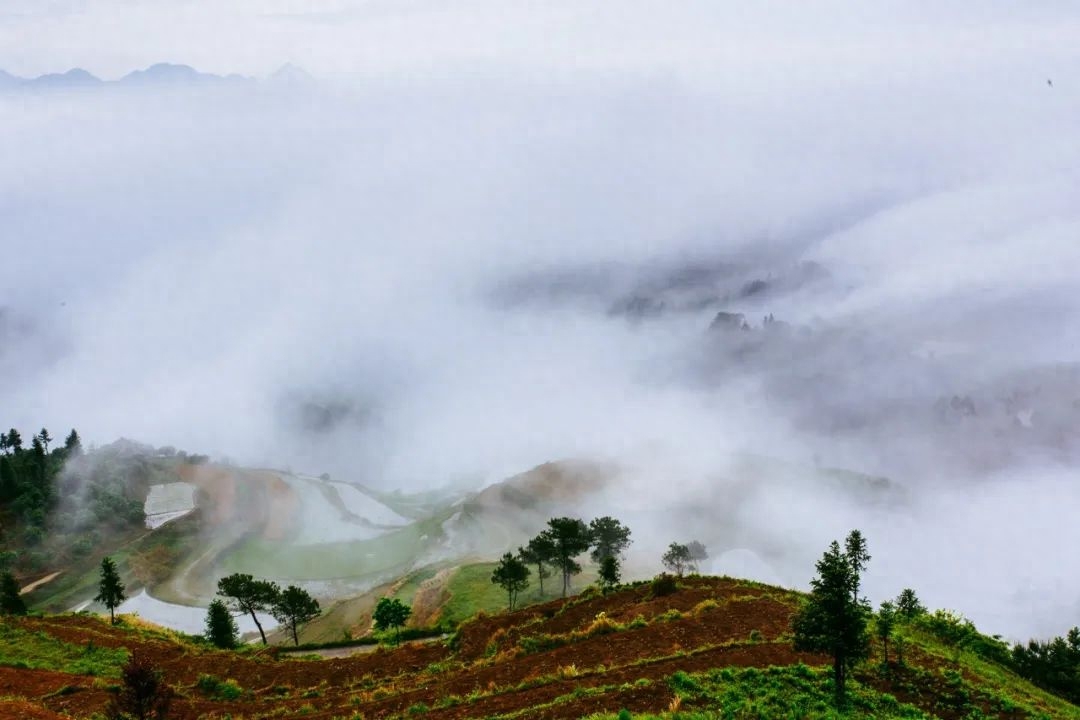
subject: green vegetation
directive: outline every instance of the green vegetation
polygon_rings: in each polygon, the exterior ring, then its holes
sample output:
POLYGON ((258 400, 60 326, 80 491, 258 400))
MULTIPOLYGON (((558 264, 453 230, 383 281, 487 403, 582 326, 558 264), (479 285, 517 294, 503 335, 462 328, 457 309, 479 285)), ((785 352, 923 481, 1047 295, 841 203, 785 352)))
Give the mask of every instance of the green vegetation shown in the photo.
MULTIPOLYGON (((170 566, 170 570, 180 563, 180 559, 197 548, 200 529, 200 520, 197 512, 188 516, 172 521, 149 533, 140 528, 132 528, 117 536, 112 536, 107 544, 113 548, 108 554, 115 562, 122 581, 129 587, 139 587, 144 585, 133 567, 137 555, 149 553, 153 554, 156 547, 167 547, 172 549, 178 559, 170 566)), ((25 596, 28 605, 47 612, 62 612, 96 594, 100 575, 99 566, 100 558, 92 560, 88 559, 67 567, 62 574, 25 596)), ((163 600, 171 600, 164 591, 169 586, 161 585, 154 594, 163 600)), ((103 550, 95 549, 95 555, 103 550)))
POLYGON ((860 574, 869 559, 865 541, 856 529, 849 534, 844 552, 835 540, 816 565, 817 575, 811 582, 811 591, 793 621, 794 645, 797 650, 828 653, 833 659, 833 681, 838 704, 845 701, 846 681, 850 670, 869 654, 869 637, 867 631, 867 621, 870 611, 866 603, 858 598, 860 574))
POLYGON ((911 620, 926 613, 927 609, 923 606, 913 589, 905 588, 899 594, 896 601, 896 612, 902 619, 911 620))
POLYGON ((109 610, 111 623, 115 625, 115 610, 126 598, 124 585, 117 571, 116 564, 110 557, 106 556, 101 563, 99 590, 93 601, 102 603, 109 610))
POLYGON ((381 598, 378 603, 373 614, 374 625, 377 630, 383 631, 394 628, 397 632, 397 639, 400 640, 400 630, 405 624, 411 614, 411 608, 399 600, 390 598, 381 598))
MULTIPOLYGON (((450 575, 447 586, 449 597, 441 611, 441 624, 451 627, 469 619, 479 612, 496 613, 506 606, 506 595, 502 588, 489 582, 497 563, 474 563, 461 566, 450 575)), ((550 599, 541 594, 536 585, 531 585, 526 590, 522 590, 515 599, 515 607, 521 607, 550 599)), ((594 581, 596 577, 594 569, 583 569, 581 580, 586 583, 594 581)))
POLYGON ((215 646, 222 649, 233 649, 239 645, 239 635, 237 623, 223 601, 215 598, 210 604, 207 611, 205 637, 211 643, 215 646))
POLYGON ((13 575, 9 572, 3 572, 0 576, 0 614, 11 615, 26 615, 27 609, 25 604, 21 597, 19 586, 13 575))
POLYGON ((275 583, 263 580, 257 580, 248 574, 235 573, 219 580, 218 585, 218 594, 225 597, 232 611, 250 615, 254 622, 260 634, 263 644, 267 644, 266 636, 257 616, 257 612, 265 612, 269 610, 281 592, 275 583))
POLYGON ((698 573, 701 562, 708 558, 706 547, 699 541, 693 540, 686 544, 672 542, 662 557, 662 563, 667 570, 681 577, 685 572, 698 573))
POLYGON ((1080 704, 1080 628, 1074 627, 1063 637, 1057 637, 1045 642, 1032 640, 1025 646, 1017 644, 1012 650, 1011 663, 1016 672, 1038 686, 1050 691, 1076 704, 1080 704))
POLYGON ((678 583, 675 576, 666 573, 662 573, 652 580, 650 586, 650 595, 653 597, 662 597, 674 594, 678 589, 678 583))
POLYGON ((591 558, 594 563, 601 565, 605 559, 612 557, 619 559, 631 543, 631 530, 615 518, 608 516, 604 516, 592 520, 589 525, 589 533, 592 544, 591 558))
POLYGON ((562 597, 566 597, 569 590, 571 578, 584 570, 576 558, 591 549, 590 556, 595 564, 600 565, 608 558, 619 558, 630 544, 631 530, 610 515, 592 519, 588 525, 578 518, 564 517, 548 519, 547 527, 518 551, 518 556, 525 565, 536 565, 540 586, 540 593, 543 594, 543 579, 549 576, 548 568, 558 568, 562 579, 562 597))
POLYGON ((550 537, 546 533, 541 533, 530 540, 524 548, 519 547, 518 554, 522 561, 528 565, 535 565, 537 569, 537 576, 539 583, 539 589, 541 596, 543 592, 543 580, 551 575, 549 567, 555 551, 554 545, 550 537))
POLYGON ((271 603, 270 608, 273 617, 280 623, 292 634, 295 645, 299 646, 298 626, 309 622, 321 613, 319 603, 303 589, 293 585, 290 585, 274 597, 271 603))
POLYGON ((106 714, 111 718, 132 718, 136 720, 163 720, 167 717, 173 694, 171 688, 164 682, 162 672, 152 665, 148 659, 135 654, 122 668, 120 690, 112 701, 106 714))
POLYGON ((598 579, 600 585, 605 593, 610 591, 620 584, 621 578, 621 571, 619 558, 614 555, 607 555, 600 563, 598 579))
POLYGON ((689 547, 683 544, 672 542, 662 557, 662 562, 665 568, 676 575, 680 577, 691 567, 693 563, 689 547))
MULTIPOLYGON (((717 669, 707 672, 690 674, 679 671, 669 678, 668 683, 677 699, 672 706, 691 705, 696 708, 709 708, 704 711, 677 711, 656 715, 633 715, 634 718, 667 718, 685 720, 760 718, 798 718, 802 720, 862 720, 929 719, 933 717, 908 704, 899 702, 894 696, 852 682, 848 709, 838 711, 832 703, 833 690, 827 673, 800 664, 786 667, 717 669)), ((614 713, 590 716, 592 720, 614 720, 620 717, 614 713)))
POLYGON ((439 564, 422 568, 409 573, 404 579, 404 581, 398 580, 399 585, 392 595, 396 598, 407 604, 412 604, 416 594, 423 583, 435 577, 442 568, 439 564))
POLYGON ((491 582, 499 586, 508 594, 509 610, 513 611, 518 593, 528 587, 529 583, 528 579, 530 571, 523 561, 508 552, 504 554, 491 576, 491 582))
POLYGON ((115 678, 120 676, 120 670, 129 657, 126 650, 99 647, 93 644, 77 645, 60 640, 51 635, 39 631, 33 632, 23 629, 17 621, 1 621, 0 626, 0 665, 22 668, 50 670, 82 675, 90 675, 115 678))
POLYGON ((300 545, 287 541, 268 541, 254 538, 243 543, 225 559, 225 569, 233 571, 250 571, 263 576, 280 575, 300 580, 319 580, 329 576, 346 578, 376 577, 407 570, 424 551, 443 537, 441 524, 449 515, 449 511, 367 540, 330 543, 315 545, 300 545))
POLYGON ((875 618, 875 632, 878 639, 882 645, 882 666, 887 672, 889 664, 889 643, 892 638, 896 622, 896 613, 894 604, 889 601, 883 601, 875 618))
MULTIPOLYGON (((533 635, 524 636, 518 639, 518 646, 527 653, 540 652, 575 643, 597 636, 637 629, 648 626, 648 622, 639 616, 629 623, 618 623, 609 618, 601 611, 587 627, 567 633, 557 634, 550 634, 544 633, 533 635)), ((661 616, 660 620, 667 619, 661 616)))
POLYGON ((592 541, 589 529, 581 519, 565 517, 549 519, 548 528, 544 531, 550 539, 553 549, 553 555, 549 560, 560 570, 562 579, 562 596, 566 597, 570 587, 571 576, 581 573, 582 568, 575 558, 589 549, 592 541))
MULTIPOLYGON (((975 700, 995 712, 1016 714, 1021 713, 1040 720, 1063 719, 1080 720, 1080 708, 1027 682, 1007 664, 1002 663, 996 646, 1000 641, 973 630, 976 637, 969 652, 963 655, 955 667, 942 667, 938 670, 910 667, 904 669, 908 676, 904 681, 893 680, 905 687, 926 686, 945 690, 949 695, 936 701, 962 711, 959 717, 987 717, 986 710, 979 710, 983 715, 976 714, 975 700)), ((952 646, 932 633, 924 623, 916 621, 897 625, 896 640, 903 638, 906 645, 944 664, 950 663, 954 653, 952 646)))
POLYGON ((196 683, 196 687, 207 696, 215 699, 230 700, 236 700, 243 696, 244 692, 243 688, 233 679, 222 680, 211 674, 201 674, 196 683))

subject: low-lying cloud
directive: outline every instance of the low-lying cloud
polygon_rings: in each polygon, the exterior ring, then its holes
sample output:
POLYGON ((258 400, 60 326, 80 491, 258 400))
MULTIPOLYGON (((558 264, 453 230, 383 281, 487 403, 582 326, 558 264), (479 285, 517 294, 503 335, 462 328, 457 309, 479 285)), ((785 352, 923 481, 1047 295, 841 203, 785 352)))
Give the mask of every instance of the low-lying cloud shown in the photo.
MULTIPOLYGON (((287 466, 387 488, 490 482, 551 459, 578 457, 622 462, 635 492, 665 492, 662 508, 710 495, 737 456, 767 456, 801 467, 841 467, 888 477, 910 491, 911 502, 871 509, 836 496, 783 487, 711 512, 714 524, 739 523, 748 538, 784 538, 801 564, 776 570, 799 583, 822 544, 857 524, 875 543, 870 588, 877 600, 913 584, 932 602, 966 609, 993 631, 1049 633, 1076 623, 1079 584, 1064 577, 1050 548, 1070 547, 1080 420, 1078 361, 1080 135, 1077 131, 1076 52, 1061 34, 1080 20, 1068 5, 960 14, 936 8, 783 16, 632 3, 598 30, 604 9, 497 10, 484 3, 447 11, 416 3, 410 16, 340 2, 320 16, 274 12, 251 23, 278 23, 282 48, 295 50, 300 26, 327 40, 307 57, 253 46, 245 61, 198 46, 184 59, 216 72, 257 72, 297 58, 323 76, 320 88, 113 88, 0 95, 0 324, 3 421, 23 428, 76 426, 87 442, 128 436, 259 465, 287 466), (488 36, 490 55, 462 50, 442 35, 361 63, 341 34, 366 18, 375 26, 430 31, 448 17, 466 38, 488 36), (473 27, 485 17, 491 32, 512 23, 520 48, 473 27), (567 32, 527 29, 530 20, 567 32)), ((114 54, 64 61, 109 76, 160 60, 134 40, 119 41, 114 54)), ((23 44, 12 72, 61 71, 23 44)), ((658 514, 648 535, 661 542, 682 526, 676 510, 658 514)), ((104 11, 94 5, 84 21, 64 15, 58 32, 77 39, 104 11)), ((255 15, 243 2, 222 9, 225 35, 255 15)), ((29 15, 0 18, 0 35, 44 20, 29 15)), ((161 18, 143 8, 131 20, 153 34, 161 18)), ((186 20, 213 14, 208 4, 188 3, 186 20)))

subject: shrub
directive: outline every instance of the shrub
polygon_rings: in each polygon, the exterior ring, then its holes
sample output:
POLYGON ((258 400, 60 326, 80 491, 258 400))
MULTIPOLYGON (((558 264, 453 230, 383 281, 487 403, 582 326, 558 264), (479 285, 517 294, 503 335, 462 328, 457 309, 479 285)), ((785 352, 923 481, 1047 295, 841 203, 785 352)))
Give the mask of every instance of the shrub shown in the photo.
POLYGON ((679 670, 669 678, 669 684, 672 689, 677 692, 688 693, 695 693, 701 691, 701 685, 684 671, 679 670))
POLYGON ((565 645, 570 641, 569 636, 561 635, 540 634, 532 636, 526 636, 519 638, 518 643, 519 647, 527 653, 534 653, 548 650, 565 645))
POLYGON ((692 613, 699 616, 709 611, 719 608, 720 604, 714 599, 709 598, 700 602, 693 608, 692 613))
POLYGON ((672 595, 678 590, 676 577, 667 573, 663 573, 655 578, 651 584, 651 595, 654 597, 662 597, 672 595))
POLYGON ((108 707, 106 714, 110 720, 117 720, 131 718, 135 720, 165 720, 172 697, 172 690, 162 681, 162 674, 146 657, 134 655, 123 667, 121 673, 121 683, 119 691, 108 707))
POLYGON ((597 635, 603 635, 608 634, 622 630, 624 627, 607 617, 605 612, 600 612, 585 630, 585 635, 589 637, 597 635))
POLYGON ((660 621, 667 622, 681 619, 683 616, 682 612, 676 609, 672 608, 657 616, 656 619, 660 621))
POLYGON ((749 640, 754 643, 761 642, 763 638, 761 633, 758 629, 753 629, 749 634, 749 640))
POLYGON ((917 617, 916 623, 952 648, 954 664, 958 664, 963 651, 970 645, 978 634, 973 623, 958 613, 947 610, 937 610, 930 614, 925 614, 917 617))
POLYGON ((230 679, 223 681, 213 675, 207 674, 201 674, 196 683, 196 687, 205 694, 216 699, 231 700, 235 700, 242 696, 244 691, 236 680, 230 679))

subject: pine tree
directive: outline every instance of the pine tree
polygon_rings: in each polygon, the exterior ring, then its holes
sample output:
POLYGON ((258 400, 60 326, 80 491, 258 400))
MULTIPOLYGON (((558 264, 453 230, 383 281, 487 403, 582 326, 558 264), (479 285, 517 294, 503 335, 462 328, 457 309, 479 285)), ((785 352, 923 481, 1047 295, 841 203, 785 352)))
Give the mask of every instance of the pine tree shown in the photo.
POLYGON ((614 555, 609 555, 600 563, 599 574, 599 582, 604 591, 606 592, 619 585, 621 578, 621 572, 620 563, 618 557, 614 555))
POLYGON ((81 440, 75 429, 72 429, 65 440, 65 448, 67 451, 69 456, 79 456, 82 452, 81 440))
POLYGON ((219 599, 214 599, 210 604, 207 611, 205 636, 207 640, 217 647, 224 649, 234 649, 239 643, 239 633, 237 624, 225 603, 219 599))
POLYGON ((101 575, 99 583, 99 593, 93 600, 104 604, 110 611, 110 623, 115 625, 115 609, 126 600, 125 587, 120 578, 114 561, 106 555, 101 562, 101 575))
POLYGON ((914 590, 906 587, 898 596, 896 600, 896 609, 897 613, 903 620, 908 621, 926 613, 926 607, 922 605, 914 590))
POLYGON ((894 631, 896 618, 896 610, 894 604, 889 601, 883 601, 880 606, 875 621, 875 627, 877 635, 883 646, 883 666, 887 673, 889 665, 889 642, 892 637, 894 631))
POLYGON ((527 546, 518 550, 519 558, 528 565, 536 565, 540 594, 543 595, 543 580, 551 575, 551 571, 547 568, 553 559, 555 550, 553 542, 547 533, 542 532, 528 542, 527 546))
POLYGON ((53 439, 45 428, 42 428, 38 435, 38 437, 41 441, 44 447, 45 452, 48 453, 48 448, 49 444, 53 439))
POLYGON ((857 556, 849 557, 835 540, 816 565, 818 575, 811 582, 811 592, 793 620, 795 650, 828 653, 833 657, 834 686, 838 703, 842 703, 845 697, 848 670, 869 654, 869 640, 866 621, 871 609, 857 599, 857 568, 860 557, 865 554, 865 542, 857 556))
POLYGON ((853 600, 857 603, 859 599, 859 592, 862 574, 865 570, 871 557, 868 551, 866 541, 859 530, 853 529, 845 540, 845 554, 852 566, 853 600))
POLYGON ((296 586, 290 585, 285 590, 278 594, 271 607, 272 616, 291 633, 295 645, 299 646, 298 633, 298 626, 308 622, 321 614, 319 603, 304 590, 296 586))
POLYGON ((565 517, 549 519, 546 532, 553 546, 553 562, 561 571, 563 583, 562 594, 565 598, 570 587, 570 577, 581 572, 581 565, 574 559, 589 548, 592 542, 588 526, 580 519, 565 517))
POLYGON ((229 602, 233 611, 250 615, 260 634, 263 644, 267 645, 267 640, 257 614, 269 610, 280 593, 279 587, 273 582, 255 579, 249 574, 236 573, 218 580, 218 594, 226 598, 229 602))
POLYGON ((589 528, 593 548, 590 559, 599 564, 606 558, 610 556, 620 556, 631 543, 631 530, 616 519, 608 515, 591 521, 589 528))
POLYGON ((9 572, 3 572, 0 576, 0 613, 14 615, 22 615, 26 614, 27 610, 26 606, 20 595, 19 585, 13 575, 9 572))
POLYGON ((502 556, 499 564, 494 570, 491 577, 491 582, 500 586, 508 593, 509 607, 510 612, 514 610, 515 601, 520 591, 528 587, 530 571, 523 561, 511 553, 507 553, 502 556))
POLYGON ((40 486, 46 458, 46 452, 44 446, 40 437, 36 435, 32 438, 31 454, 38 472, 39 487, 40 486))

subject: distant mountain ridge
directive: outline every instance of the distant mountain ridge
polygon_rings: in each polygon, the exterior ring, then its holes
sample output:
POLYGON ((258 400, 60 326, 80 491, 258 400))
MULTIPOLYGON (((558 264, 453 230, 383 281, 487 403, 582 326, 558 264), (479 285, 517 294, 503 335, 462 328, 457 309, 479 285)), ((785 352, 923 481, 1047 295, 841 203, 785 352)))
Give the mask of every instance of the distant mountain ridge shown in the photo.
POLYGON ((186 64, 158 63, 144 69, 131 72, 116 80, 104 80, 81 68, 74 68, 62 73, 49 73, 31 78, 20 77, 0 69, 0 90, 41 90, 85 88, 111 86, 127 87, 226 86, 254 86, 262 83, 292 87, 312 85, 315 81, 310 74, 289 62, 262 80, 251 76, 236 74, 221 75, 201 72, 186 64))

